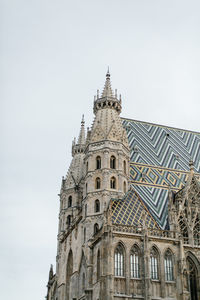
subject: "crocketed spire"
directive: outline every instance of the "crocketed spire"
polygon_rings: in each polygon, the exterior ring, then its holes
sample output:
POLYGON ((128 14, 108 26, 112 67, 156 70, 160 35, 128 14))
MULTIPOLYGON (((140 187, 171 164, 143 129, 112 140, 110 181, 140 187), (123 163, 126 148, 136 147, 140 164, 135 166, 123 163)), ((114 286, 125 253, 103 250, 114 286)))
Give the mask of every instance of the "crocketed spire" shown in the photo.
POLYGON ((78 140, 78 144, 81 145, 85 144, 85 126, 84 128, 85 123, 84 119, 84 115, 82 115, 81 127, 79 136, 78 140))
POLYGON ((105 96, 109 97, 113 97, 113 93, 112 91, 110 78, 109 67, 106 75, 106 80, 102 94, 102 97, 107 97, 105 96))

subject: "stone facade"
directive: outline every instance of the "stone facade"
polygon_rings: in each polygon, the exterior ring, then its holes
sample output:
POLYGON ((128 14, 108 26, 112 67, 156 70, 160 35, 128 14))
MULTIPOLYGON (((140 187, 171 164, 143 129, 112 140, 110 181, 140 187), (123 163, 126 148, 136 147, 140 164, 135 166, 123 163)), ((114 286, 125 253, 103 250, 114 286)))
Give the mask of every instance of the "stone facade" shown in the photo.
POLYGON ((167 225, 164 229, 155 218, 151 211, 134 188, 135 184, 144 184, 146 175, 141 173, 141 182, 133 183, 130 172, 131 160, 131 148, 125 128, 120 117, 121 109, 121 95, 118 99, 117 92, 113 95, 109 71, 106 76, 106 82, 101 96, 97 95, 94 100, 94 109, 95 119, 85 138, 84 119, 82 119, 80 133, 78 141, 74 140, 72 146, 72 161, 67 174, 63 179, 61 184, 58 243, 55 274, 51 265, 49 274, 47 300, 76 300, 80 299, 95 300, 159 299, 200 300, 200 191, 199 174, 194 169, 194 162, 190 160, 190 170, 187 175, 187 182, 180 189, 172 189, 170 185, 163 187, 168 194, 168 208, 167 225))

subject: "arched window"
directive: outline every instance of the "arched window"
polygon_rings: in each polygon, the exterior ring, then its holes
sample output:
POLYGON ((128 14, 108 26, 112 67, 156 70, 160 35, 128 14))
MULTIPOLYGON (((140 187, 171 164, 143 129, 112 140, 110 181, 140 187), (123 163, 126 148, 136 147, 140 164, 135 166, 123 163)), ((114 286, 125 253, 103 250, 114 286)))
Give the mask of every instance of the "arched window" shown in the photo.
POLYGON ((123 190, 125 194, 126 192, 126 182, 124 181, 123 186, 123 190))
POLYGON ((153 247, 150 254, 150 263, 151 275, 151 279, 157 280, 159 279, 158 268, 158 256, 159 258, 157 250, 153 247))
POLYGON ((100 250, 98 250, 97 255, 97 280, 101 279, 100 278, 100 250))
POLYGON ((99 226, 96 222, 94 225, 94 234, 96 234, 99 230, 99 226))
POLYGON ((168 281, 172 281, 174 280, 173 269, 173 256, 170 250, 167 250, 165 254, 164 259, 165 275, 165 280, 168 281))
POLYGON ((110 168, 112 169, 116 169, 116 160, 115 156, 111 156, 110 161, 110 168))
POLYGON ((72 206, 72 197, 71 194, 68 198, 68 208, 72 206))
POLYGON ((100 202, 97 198, 97 200, 95 200, 95 212, 99 212, 100 210, 100 202))
POLYGON ((67 218, 67 225, 70 226, 71 224, 71 215, 68 215, 67 218))
POLYGON ((72 250, 70 250, 68 256, 67 262, 66 275, 66 300, 69 300, 70 288, 70 277, 72 276, 73 272, 73 255, 72 250))
POLYGON ((199 286, 199 282, 198 273, 196 266, 192 259, 189 256, 187 259, 187 270, 189 279, 189 283, 190 299, 193 300, 198 300, 200 296, 199 286))
POLYGON ((71 277, 71 276, 73 272, 73 255, 72 250, 70 250, 68 256, 67 263, 67 267, 66 274, 67 278, 71 277))
POLYGON ((199 246, 200 246, 200 222, 198 216, 195 222, 195 225, 193 231, 194 245, 199 246))
POLYGON ((101 181, 99 177, 97 177, 95 181, 95 187, 96 189, 100 189, 101 187, 101 181))
POLYGON ((126 161, 124 160, 123 162, 123 166, 124 174, 126 174, 126 161))
POLYGON ((116 189, 116 181, 115 177, 112 177, 110 180, 110 188, 112 189, 116 189))
POLYGON ((101 158, 102 157, 98 156, 96 158, 96 169, 101 169, 101 158))
POLYGON ((122 246, 119 244, 116 249, 115 252, 115 276, 124 276, 124 252, 122 246))
POLYGON ((131 251, 130 258, 130 266, 131 274, 131 278, 140 278, 140 255, 139 250, 137 246, 134 246, 131 251))

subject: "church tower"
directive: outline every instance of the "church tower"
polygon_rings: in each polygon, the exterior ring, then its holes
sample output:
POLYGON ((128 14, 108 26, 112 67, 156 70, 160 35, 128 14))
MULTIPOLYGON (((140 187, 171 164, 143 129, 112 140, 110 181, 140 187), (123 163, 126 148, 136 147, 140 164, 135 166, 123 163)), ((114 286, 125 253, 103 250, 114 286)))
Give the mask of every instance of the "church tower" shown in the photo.
POLYGON ((56 273, 54 274, 52 265, 49 272, 47 300, 122 300, 126 299, 145 300, 163 299, 186 300, 200 300, 200 294, 200 143, 200 133, 191 132, 184 130, 128 119, 122 119, 120 115, 122 106, 121 97, 117 95, 117 90, 112 91, 109 69, 101 96, 98 90, 93 103, 94 120, 92 125, 85 136, 85 122, 83 117, 78 140, 74 139, 72 145, 72 160, 67 174, 62 180, 60 195, 60 203, 56 273), (189 169, 188 162, 191 157, 189 169))
POLYGON ((85 156, 84 160, 86 173, 83 200, 83 204, 85 213, 84 215, 91 219, 91 215, 93 220, 92 224, 94 231, 101 227, 103 219, 97 216, 102 215, 107 209, 110 199, 113 198, 117 199, 122 198, 128 189, 129 181, 129 173, 130 151, 127 136, 120 117, 121 109, 121 95, 119 100, 117 96, 117 90, 114 95, 111 86, 109 70, 107 71, 104 89, 100 98, 98 90, 96 98, 95 96, 93 109, 95 116, 91 130, 88 130, 85 151, 85 156))

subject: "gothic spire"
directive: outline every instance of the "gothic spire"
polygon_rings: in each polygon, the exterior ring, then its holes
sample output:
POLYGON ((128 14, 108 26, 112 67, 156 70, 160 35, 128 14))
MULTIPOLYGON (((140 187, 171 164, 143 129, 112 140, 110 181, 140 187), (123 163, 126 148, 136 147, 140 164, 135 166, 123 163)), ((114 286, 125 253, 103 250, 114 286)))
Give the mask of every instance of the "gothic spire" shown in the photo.
POLYGON ((53 277, 53 265, 51 263, 49 274, 49 282, 53 277))
POLYGON ((105 96, 112 97, 113 97, 113 92, 111 87, 110 76, 109 67, 106 75, 106 79, 104 87, 102 94, 102 97, 107 97, 105 96))
POLYGON ((78 144, 82 145, 85 144, 85 126, 84 128, 85 123, 84 119, 84 115, 82 115, 81 127, 79 136, 78 140, 78 144))

